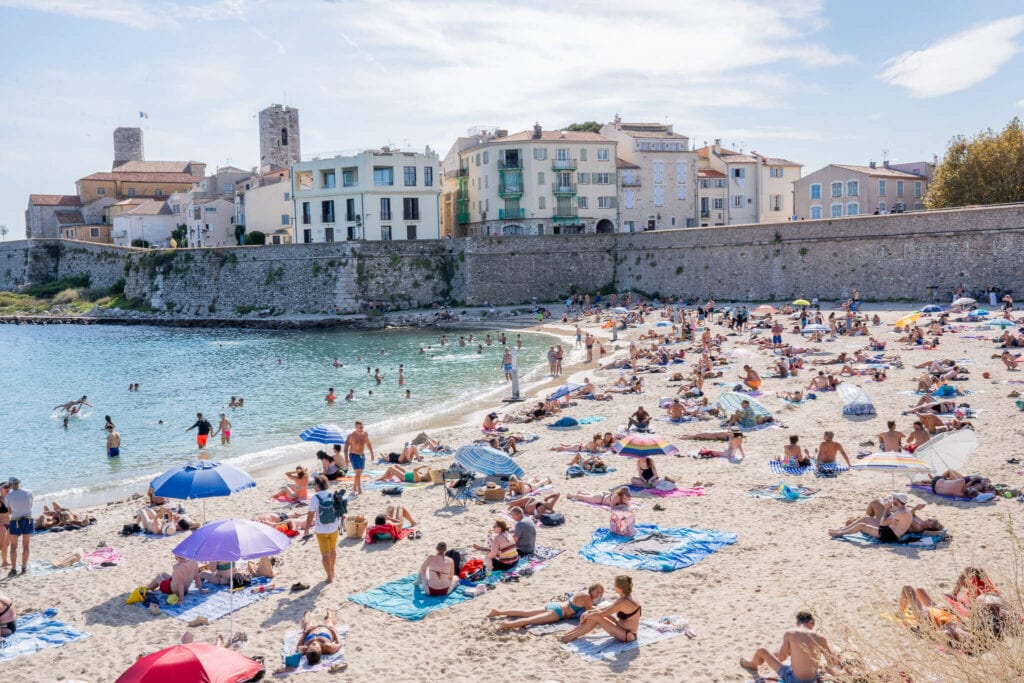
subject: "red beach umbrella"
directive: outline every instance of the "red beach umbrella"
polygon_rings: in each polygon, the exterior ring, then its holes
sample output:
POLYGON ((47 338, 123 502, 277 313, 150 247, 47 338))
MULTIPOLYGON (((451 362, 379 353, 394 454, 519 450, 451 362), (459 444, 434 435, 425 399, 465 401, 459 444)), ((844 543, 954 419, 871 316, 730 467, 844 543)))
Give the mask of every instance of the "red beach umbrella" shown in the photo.
POLYGON ((262 670, 263 665, 235 651, 214 645, 199 643, 189 643, 164 649, 141 658, 117 679, 117 683, 178 683, 186 680, 192 683, 241 683, 250 679, 262 670))

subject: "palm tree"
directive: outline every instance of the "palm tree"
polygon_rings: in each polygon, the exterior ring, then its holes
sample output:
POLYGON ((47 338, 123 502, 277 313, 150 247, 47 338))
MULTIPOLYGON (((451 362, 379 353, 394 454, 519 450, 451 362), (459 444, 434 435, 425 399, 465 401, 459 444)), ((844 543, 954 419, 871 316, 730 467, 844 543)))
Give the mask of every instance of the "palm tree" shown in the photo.
POLYGON ((8 232, 6 225, 0 225, 0 240, 4 240, 5 239, 8 232))

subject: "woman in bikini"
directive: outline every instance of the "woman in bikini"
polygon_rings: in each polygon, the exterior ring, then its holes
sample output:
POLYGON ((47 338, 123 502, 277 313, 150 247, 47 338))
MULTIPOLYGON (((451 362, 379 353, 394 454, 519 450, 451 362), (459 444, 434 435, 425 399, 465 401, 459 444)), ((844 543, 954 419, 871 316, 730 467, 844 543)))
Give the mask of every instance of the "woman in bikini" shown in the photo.
POLYGON ((637 471, 637 475, 631 479, 632 485, 642 488, 652 488, 656 486, 660 480, 653 461, 649 456, 637 460, 636 465, 637 471))
POLYGON ((500 518, 495 520, 490 541, 490 548, 484 561, 488 572, 495 571, 506 571, 512 569, 518 563, 519 557, 516 541, 509 531, 508 522, 500 518))
POLYGON ((334 618, 331 610, 327 610, 322 621, 314 620, 310 611, 306 611, 303 618, 301 635, 296 646, 296 652, 305 655, 307 663, 311 666, 319 663, 323 655, 329 655, 337 653, 342 647, 336 630, 334 618))
POLYGON ((455 567, 453 558, 446 556, 447 546, 443 541, 436 545, 436 553, 427 557, 421 566, 418 577, 419 583, 429 596, 444 596, 450 594, 459 584, 459 578, 455 572, 455 567))
POLYGON ((567 496, 569 500, 592 504, 610 508, 625 507, 631 503, 631 494, 628 487, 621 487, 612 492, 596 493, 590 494, 578 492, 567 496))
POLYGON ((16 630, 16 614, 12 598, 6 594, 0 593, 0 637, 6 637, 12 635, 16 630))
POLYGON ((287 472, 284 475, 293 482, 287 485, 272 495, 271 498, 286 497, 295 502, 305 502, 308 496, 309 473, 304 467, 298 466, 295 470, 287 472))
POLYGON ((554 511, 554 505, 560 497, 560 493, 556 492, 552 492, 541 497, 528 495, 508 500, 509 508, 517 506, 522 508, 526 514, 537 517, 543 514, 549 513, 554 511))
POLYGON ((632 642, 636 639, 643 607, 632 597, 633 582, 630 576, 620 575, 615 578, 614 588, 619 597, 605 609, 585 611, 581 617, 579 626, 560 638, 563 643, 572 642, 599 627, 620 642, 632 642))
POLYGON ((543 609, 531 610, 492 610, 487 618, 512 617, 516 620, 505 622, 497 626, 497 631, 502 631, 523 628, 533 625, 553 623, 567 619, 572 619, 578 617, 586 611, 592 609, 594 604, 600 602, 604 593, 604 587, 599 583, 594 583, 587 590, 574 593, 566 600, 549 602, 543 609))
POLYGON ((232 579, 233 569, 233 562, 229 561, 219 562, 220 561, 207 564, 200 572, 200 578, 210 583, 217 585, 230 585, 232 579))
POLYGON ((535 478, 528 480, 520 480, 513 474, 509 479, 509 495, 526 496, 531 493, 546 485, 551 484, 550 478, 535 478))
POLYGON ((430 482, 430 465, 422 465, 408 470, 398 465, 391 465, 377 481, 385 481, 411 483, 430 482))

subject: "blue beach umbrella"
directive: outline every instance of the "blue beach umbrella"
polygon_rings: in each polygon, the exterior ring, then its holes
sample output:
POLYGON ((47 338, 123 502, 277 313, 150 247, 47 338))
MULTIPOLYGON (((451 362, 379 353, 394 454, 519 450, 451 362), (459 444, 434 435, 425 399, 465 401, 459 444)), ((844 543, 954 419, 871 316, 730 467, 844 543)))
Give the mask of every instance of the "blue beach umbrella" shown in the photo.
POLYGON ((667 327, 672 326, 672 323, 668 321, 660 321, 655 324, 656 327, 667 327))
POLYGON ((507 475, 514 475, 521 478, 525 474, 524 470, 507 455, 503 452, 488 446, 468 445, 459 448, 455 456, 455 461, 467 469, 471 471, 486 475, 502 476, 507 475))
POLYGON ((989 311, 982 309, 977 309, 968 313, 968 317, 981 317, 989 315, 989 311))
POLYGON ((303 431, 299 436, 301 440, 324 444, 344 444, 350 431, 344 430, 333 424, 318 424, 303 431))
MULTIPOLYGON (((227 463, 204 460, 194 460, 172 469, 152 480, 150 485, 154 490, 154 495, 177 499, 203 499, 211 497, 223 497, 256 486, 256 482, 246 473, 227 463)), ((204 501, 203 517, 205 522, 205 503, 204 501)))
POLYGON ((921 309, 923 313, 931 313, 942 312, 944 309, 940 306, 932 304, 934 305, 928 305, 921 309))
POLYGON ((998 327, 1002 328, 1013 327, 1017 324, 1013 322, 1004 318, 996 318, 998 319, 993 319, 986 322, 984 326, 991 327, 998 327))
POLYGON ((583 388, 586 385, 573 383, 566 383, 557 389, 547 397, 547 400, 556 400, 570 394, 583 388))

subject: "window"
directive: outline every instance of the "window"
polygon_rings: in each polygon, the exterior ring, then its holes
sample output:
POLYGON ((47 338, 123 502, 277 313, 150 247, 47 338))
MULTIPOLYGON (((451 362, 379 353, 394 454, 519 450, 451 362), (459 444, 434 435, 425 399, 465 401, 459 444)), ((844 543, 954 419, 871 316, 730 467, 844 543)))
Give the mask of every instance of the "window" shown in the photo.
POLYGON ((311 203, 307 201, 302 203, 302 224, 307 225, 311 224, 311 203))
POLYGON ((308 244, 312 242, 312 229, 303 229, 303 242, 308 244))
POLYGON ((542 210, 546 209, 546 203, 545 198, 544 196, 540 196, 539 198, 538 196, 538 208, 542 210))
POLYGON ((588 209, 588 198, 584 196, 580 196, 582 197, 578 197, 578 205, 580 209, 588 209))
POLYGON ((474 158, 474 162, 476 166, 480 166, 481 158, 481 154, 477 153, 474 158))
POLYGON ((407 225, 406 228, 407 233, 405 238, 408 240, 417 240, 417 225, 407 225))
POLYGON ((677 184, 677 199, 682 200, 687 200, 687 187, 684 183, 677 184))
POLYGON ((847 196, 851 197, 855 197, 859 195, 859 181, 855 180, 847 181, 847 196))
POLYGON ((423 169, 424 186, 429 187, 433 186, 433 168, 428 166, 423 169))
POLYGON ((914 197, 922 197, 922 191, 923 183, 920 181, 915 181, 914 186, 914 197))
POLYGON ((859 203, 855 202, 849 202, 846 207, 846 216, 855 216, 859 215, 859 203))
POLYGON ((321 223, 332 223, 335 221, 334 200, 325 200, 321 202, 321 223))
POLYGON ((334 242, 334 227, 330 227, 325 229, 325 242, 331 243, 334 242))
POLYGON ((610 173, 593 173, 592 176, 593 184, 612 184, 612 177, 610 173))
POLYGON ((128 191, 128 196, 133 197, 137 194, 135 188, 129 188, 128 191))
POLYGON ((200 207, 194 207, 193 210, 193 219, 198 221, 201 217, 201 211, 200 207))
POLYGON ((903 197, 904 193, 904 181, 899 179, 896 183, 896 197, 903 197))
POLYGON ((713 198, 713 210, 724 210, 725 206, 725 198, 713 198))
POLYGON ((655 184, 659 184, 663 182, 663 161, 653 161, 653 180, 655 184))
POLYGON ((830 207, 830 217, 837 218, 842 216, 843 206, 841 203, 833 203, 830 207))
POLYGON ((416 177, 417 175, 415 166, 404 166, 404 186, 411 187, 416 186, 416 177))
POLYGON ((590 173, 578 173, 578 184, 590 184, 590 173))
POLYGON ((597 151, 597 161, 609 161, 609 148, 599 148, 597 151))
POLYGON ((635 221, 625 221, 624 223, 625 231, 631 233, 635 232, 635 221))
POLYGON ((156 197, 160 197, 163 196, 163 190, 158 188, 159 189, 156 189, 154 193, 156 197))
POLYGON ((545 183, 545 173, 543 172, 538 172, 537 177, 537 184, 540 185, 544 185, 545 183))
POLYGON ((281 224, 282 226, 286 226, 290 225, 290 215, 288 214, 281 214, 281 224))
POLYGON ((745 178, 745 168, 733 168, 731 172, 732 179, 741 180, 745 178))
POLYGON ((567 161, 570 159, 569 152, 569 148, 556 148, 556 152, 555 159, 558 161, 567 161))
POLYGON ((342 170, 343 182, 343 187, 355 187, 358 183, 358 169, 354 168, 347 168, 342 170))
POLYGON ((887 205, 885 201, 879 201, 878 205, 878 209, 877 209, 880 214, 885 213, 887 209, 887 205))
POLYGON ((484 181, 484 188, 489 188, 489 176, 485 176, 483 179, 484 181))
POLYGON ((814 205, 810 207, 810 217, 812 220, 817 219, 822 219, 822 207, 819 205, 814 205))
POLYGON ((842 197, 843 186, 843 182, 832 182, 831 185, 831 198, 837 198, 842 197))
POLYGON ((403 198, 403 216, 404 220, 420 220, 418 198, 403 198))
POLYGON ((229 182, 222 184, 222 194, 229 194, 233 193, 233 184, 229 182))
POLYGON ((380 200, 380 220, 385 220, 389 221, 392 219, 391 204, 391 198, 382 197, 380 200))
POLYGON ((815 183, 810 185, 810 200, 820 200, 822 196, 822 185, 819 183, 815 183))
POLYGON ((374 167, 374 186, 394 186, 394 178, 393 167, 374 167))
POLYGON ((603 209, 611 209, 616 207, 616 197, 612 196, 603 196, 598 198, 598 208, 603 209))
POLYGON ((288 132, 287 128, 281 128, 281 146, 288 146, 288 132))
POLYGON ((626 190, 623 195, 624 203, 624 207, 628 209, 633 209, 635 201, 635 192, 632 190, 626 190))
POLYGON ((334 169, 321 171, 321 189, 332 189, 336 187, 336 178, 334 169))
POLYGON ((381 241, 392 241, 392 230, 391 225, 381 225, 381 241))
POLYGON ((105 189, 107 188, 102 187, 98 187, 97 190, 97 194, 101 196, 105 195, 105 189))
POLYGON ((769 211, 783 211, 783 195, 779 194, 774 195, 770 195, 769 200, 769 211))
POLYGON ((359 238, 357 226, 351 225, 347 226, 346 235, 346 240, 351 241, 359 238))
POLYGON ((356 215, 355 198, 346 198, 346 222, 354 222, 356 219, 356 215))
POLYGON ((99 228, 90 228, 90 236, 96 238, 100 237, 99 236, 99 228))
POLYGON ((784 177, 784 167, 769 167, 769 173, 770 177, 779 178, 784 177))
POLYGON ((586 148, 581 148, 579 152, 579 157, 580 161, 587 161, 587 157, 588 151, 586 148))
POLYGON ((678 183, 682 184, 686 182, 688 173, 687 168, 686 162, 677 162, 676 167, 677 165, 676 174, 678 183))
POLYGON ((886 196, 887 184, 887 180, 878 180, 878 196, 886 196))
POLYGON ((484 151, 483 154, 483 164, 486 164, 485 165, 489 163, 489 151, 484 151))
POLYGON ((283 197, 283 201, 287 201, 286 202, 291 200, 291 196, 289 192, 285 192, 283 197))
POLYGON ((533 156, 535 160, 539 161, 543 161, 547 159, 547 153, 546 148, 542 148, 538 147, 533 149, 533 156))
POLYGON ((664 197, 663 186, 655 185, 653 189, 653 201, 654 205, 659 207, 664 205, 664 197))
POLYGON ((208 213, 214 213, 218 212, 216 207, 206 206, 208 207, 204 207, 204 211, 208 213))

